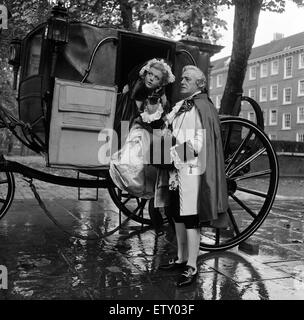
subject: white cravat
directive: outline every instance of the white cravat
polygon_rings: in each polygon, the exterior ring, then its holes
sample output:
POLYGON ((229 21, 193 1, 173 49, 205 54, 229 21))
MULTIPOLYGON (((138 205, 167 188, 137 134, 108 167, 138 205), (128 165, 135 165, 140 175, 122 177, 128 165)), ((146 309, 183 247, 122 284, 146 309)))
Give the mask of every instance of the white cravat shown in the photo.
POLYGON ((176 114, 179 110, 183 104, 185 100, 188 100, 201 93, 201 91, 196 91, 195 93, 185 99, 182 100, 176 103, 169 114, 167 114, 167 121, 166 119, 167 124, 171 124, 172 123, 174 119, 176 114))

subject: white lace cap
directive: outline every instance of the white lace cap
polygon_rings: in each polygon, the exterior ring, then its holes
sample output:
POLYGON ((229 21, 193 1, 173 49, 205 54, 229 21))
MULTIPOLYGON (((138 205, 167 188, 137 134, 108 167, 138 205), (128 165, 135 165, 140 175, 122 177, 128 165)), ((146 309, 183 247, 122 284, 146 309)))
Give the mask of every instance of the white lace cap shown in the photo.
POLYGON ((147 64, 143 66, 139 73, 140 76, 144 76, 144 73, 149 71, 152 65, 157 63, 162 65, 166 71, 167 73, 167 79, 166 84, 172 83, 175 81, 175 77, 172 72, 171 69, 171 68, 163 59, 159 59, 153 58, 155 59, 149 60, 147 64))

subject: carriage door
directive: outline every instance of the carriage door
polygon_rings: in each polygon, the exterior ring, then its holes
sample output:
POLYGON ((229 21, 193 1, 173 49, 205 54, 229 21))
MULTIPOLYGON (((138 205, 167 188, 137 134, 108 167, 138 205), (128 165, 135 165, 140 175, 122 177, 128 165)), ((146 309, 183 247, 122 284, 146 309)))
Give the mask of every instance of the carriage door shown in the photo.
POLYGON ((49 165, 56 167, 80 169, 91 169, 109 166, 110 154, 107 154, 104 144, 107 144, 107 139, 113 139, 113 124, 115 113, 116 97, 117 93, 116 87, 112 86, 105 86, 90 84, 56 78, 55 83, 50 128, 49 151, 49 165), (104 143, 101 142, 101 135, 105 137, 104 143), (105 152, 100 152, 102 145, 105 152))

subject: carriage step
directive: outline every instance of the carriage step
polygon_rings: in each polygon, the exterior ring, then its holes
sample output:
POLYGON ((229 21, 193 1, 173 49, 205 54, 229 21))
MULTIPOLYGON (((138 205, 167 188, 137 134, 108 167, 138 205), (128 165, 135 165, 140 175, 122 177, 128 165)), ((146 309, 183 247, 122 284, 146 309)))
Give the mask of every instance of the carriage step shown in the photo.
MULTIPOLYGON (((95 188, 84 188, 78 187, 78 200, 81 201, 98 201, 99 192, 98 189, 100 188, 96 188, 96 190, 96 192, 92 196, 91 193, 92 193, 95 188), (85 195, 83 198, 82 194, 81 189, 85 189, 86 191, 90 190, 90 195, 85 195)), ((80 179, 80 173, 78 170, 77 175, 77 179, 80 179)), ((94 180, 98 181, 99 179, 99 177, 98 177, 94 180)))

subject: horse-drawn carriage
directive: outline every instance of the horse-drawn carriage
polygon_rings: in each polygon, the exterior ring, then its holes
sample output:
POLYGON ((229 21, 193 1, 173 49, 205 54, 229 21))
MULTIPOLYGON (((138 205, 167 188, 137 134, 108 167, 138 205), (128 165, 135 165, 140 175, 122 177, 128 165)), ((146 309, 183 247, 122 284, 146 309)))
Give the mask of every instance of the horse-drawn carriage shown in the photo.
MULTIPOLYGON (((152 58, 157 57, 170 61, 177 81, 166 88, 166 94, 172 106, 179 98, 179 89, 178 85, 183 66, 190 64, 196 65, 208 74, 210 66, 210 56, 220 50, 219 46, 191 40, 177 41, 110 28, 99 27, 75 21, 69 21, 65 8, 56 6, 47 22, 40 25, 32 31, 21 41, 13 41, 10 48, 10 63, 14 66, 15 80, 18 80, 18 94, 19 120, 1 106, 0 111, 0 125, 9 129, 22 143, 35 152, 45 156, 47 167, 68 169, 87 174, 87 179, 73 178, 48 174, 6 159, 2 156, 0 163, 0 169, 5 176, 1 179, 0 219, 6 214, 13 200, 15 187, 14 173, 18 173, 28 178, 71 187, 98 188, 106 188, 119 211, 142 225, 152 225, 153 200, 140 199, 119 190, 113 183, 108 173, 109 165, 107 156, 102 162, 98 154, 102 156, 99 151, 103 143, 100 133, 104 128, 113 128, 119 114, 116 110, 116 100, 127 82, 128 74, 137 66, 152 58)), ((246 239, 255 232, 262 223, 271 209, 276 193, 278 181, 278 165, 275 153, 269 140, 260 126, 237 116, 223 116, 221 119, 228 191, 230 207, 228 213, 230 220, 230 228, 226 230, 202 228, 201 250, 219 250, 231 248, 246 239), (256 187, 256 180, 263 178, 263 187, 256 187)), ((256 102, 250 98, 242 97, 247 101, 261 114, 256 102)))

